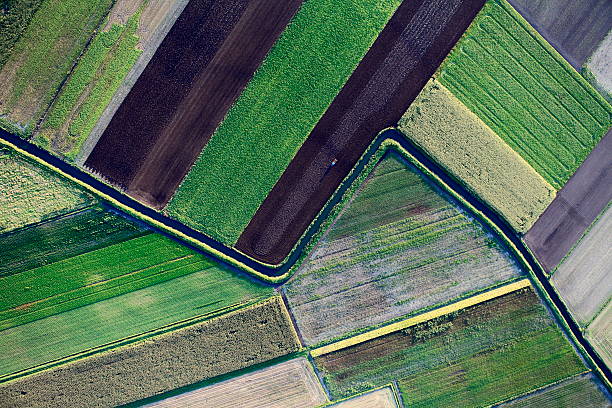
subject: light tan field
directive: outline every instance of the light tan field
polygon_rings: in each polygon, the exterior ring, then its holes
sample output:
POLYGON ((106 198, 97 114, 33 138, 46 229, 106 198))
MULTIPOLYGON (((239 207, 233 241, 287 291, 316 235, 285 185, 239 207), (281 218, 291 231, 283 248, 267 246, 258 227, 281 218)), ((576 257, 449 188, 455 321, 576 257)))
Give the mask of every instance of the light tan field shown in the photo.
POLYGON ((589 326, 586 331, 586 336, 608 367, 612 366, 612 301, 605 308, 595 319, 589 326))
MULTIPOLYGON (((238 407, 245 408, 305 408, 314 407, 328 402, 327 397, 310 363, 304 357, 278 364, 206 387, 168 398, 145 406, 150 407, 192 407, 196 406, 222 408, 238 407)), ((350 407, 366 407, 363 405, 350 405, 350 407)))
POLYGON ((396 408, 397 406, 396 401, 391 388, 387 387, 352 398, 330 406, 334 408, 396 408))
POLYGON ((612 297, 612 280, 609 275, 612 268, 612 206, 609 206, 554 273, 551 279, 554 286, 559 292, 576 319, 584 328, 612 297))
POLYGON ((601 43, 585 64, 594 76, 598 87, 602 88, 608 95, 612 94, 612 30, 601 43))

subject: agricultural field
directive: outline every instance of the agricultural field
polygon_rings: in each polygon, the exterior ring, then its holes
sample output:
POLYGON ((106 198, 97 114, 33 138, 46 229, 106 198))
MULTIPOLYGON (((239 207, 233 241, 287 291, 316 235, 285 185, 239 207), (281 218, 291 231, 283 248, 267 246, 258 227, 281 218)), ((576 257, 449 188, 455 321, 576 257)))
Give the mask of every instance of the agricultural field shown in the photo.
POLYGON ((609 400, 602 391, 601 386, 593 374, 583 374, 550 386, 520 398, 499 405, 500 408, 573 408, 577 407, 588 408, 608 408, 610 404, 609 400))
POLYGON ((389 386, 381 389, 363 394, 329 406, 336 408, 369 408, 373 407, 380 408, 397 408, 397 405, 393 391, 389 386))
POLYGON ((509 257, 477 222, 467 216, 393 152, 381 160, 340 215, 283 289, 304 341, 310 345, 335 338, 349 332, 379 324, 406 314, 422 310, 518 277, 521 272, 509 257))
POLYGON ((611 27, 612 3, 606 0, 583 0, 579 1, 567 0, 508 0, 525 19, 538 30, 541 35, 571 64, 577 69, 581 67, 597 46, 608 33, 611 27))
POLYGON ((612 29, 583 66, 581 70, 582 75, 600 92, 609 103, 612 103, 612 67, 609 61, 612 60, 612 29))
POLYGON ((485 201, 517 231, 521 233, 527 232, 552 201, 556 192, 539 174, 475 115, 471 112, 444 87, 439 82, 431 80, 399 122, 399 128, 405 135, 477 196, 485 201))
MULTIPOLYGON (((112 4, 112 0, 91 1, 87 0, 44 0, 31 18, 19 22, 21 34, 10 50, 7 60, 0 70, 0 123, 4 127, 21 134, 30 135, 37 123, 48 107, 57 91, 88 42, 108 12, 112 4)), ((29 6, 24 2, 18 3, 25 3, 16 6, 25 10, 29 6)))
POLYGON ((304 356, 296 359, 281 363, 201 388, 146 405, 144 407, 156 407, 161 408, 170 407, 205 406, 219 408, 230 408, 238 406, 242 408, 257 408, 261 407, 274 408, 313 408, 328 402, 327 397, 309 361, 304 356))
POLYGON ((578 323, 584 327, 595 317, 612 298, 612 281, 609 276, 612 269, 612 253, 610 239, 612 228, 612 205, 609 205, 569 255, 557 269, 550 280, 569 308, 578 323))
POLYGON ((40 6, 43 0, 18 0, 10 2, 6 1, 2 3, 2 12, 0 15, 0 70, 6 62, 10 55, 15 44, 19 39, 40 6))
POLYGON ((483 4, 484 0, 416 0, 403 1, 341 90, 315 126, 286 169, 255 213, 236 243, 236 248, 257 259, 270 264, 278 264, 285 258, 322 208, 381 130, 395 125, 408 107, 460 37, 483 4), (329 167, 335 159, 336 165, 329 167))
POLYGON ((525 235, 524 240, 547 272, 551 273, 563 259, 612 200, 612 183, 608 182, 612 174, 612 161, 608 160, 612 153, 612 128, 590 153, 578 169, 560 191, 550 205, 525 235))
POLYGON ((194 0, 188 4, 127 96, 104 131, 98 143, 84 164, 112 182, 123 187, 133 196, 156 208, 162 208, 168 201, 210 137, 300 5, 302 0, 279 2, 264 0, 229 0, 218 2, 207 0, 194 0), (213 99, 217 103, 200 103, 213 99))
POLYGON ((0 358, 0 380, 7 375, 36 367, 87 350, 94 350, 170 325, 199 316, 217 314, 273 294, 273 289, 238 275, 215 263, 210 262, 198 271, 80 307, 0 331, 0 349, 7 351, 0 358))
POLYGON ((324 377, 324 381, 334 398, 346 396, 359 391, 397 380, 403 403, 409 407, 454 406, 469 407, 490 405, 583 372, 585 367, 530 287, 479 304, 343 349, 314 358, 324 377))
POLYGON ((125 404, 241 369, 295 352, 300 348, 299 343, 281 299, 277 297, 262 303, 165 334, 150 338, 145 341, 80 360, 65 366, 0 385, 0 400, 13 407, 29 407, 68 406, 72 407, 111 406, 125 404))
POLYGON ((339 2, 334 0, 309 0, 303 4, 212 137, 166 208, 168 214, 222 242, 233 245, 309 134, 397 8, 401 1, 352 0, 339 2))
POLYGON ((88 206, 93 200, 88 194, 51 171, 22 157, 15 152, 0 146, 0 233, 5 233, 9 231, 77 210, 88 206))
POLYGON ((451 53, 437 75, 438 80, 529 163, 550 184, 558 190, 564 185, 607 131, 611 123, 612 107, 564 60, 504 0, 492 0, 487 3, 466 34, 451 53))
POLYGON ((102 206, 92 206, 80 211, 70 213, 39 223, 34 226, 0 234, 0 277, 8 276, 73 257, 150 233, 151 231, 136 223, 132 222, 102 206))
POLYGON ((586 330, 586 336, 608 367, 612 366, 612 302, 608 302, 606 306, 589 325, 586 330))

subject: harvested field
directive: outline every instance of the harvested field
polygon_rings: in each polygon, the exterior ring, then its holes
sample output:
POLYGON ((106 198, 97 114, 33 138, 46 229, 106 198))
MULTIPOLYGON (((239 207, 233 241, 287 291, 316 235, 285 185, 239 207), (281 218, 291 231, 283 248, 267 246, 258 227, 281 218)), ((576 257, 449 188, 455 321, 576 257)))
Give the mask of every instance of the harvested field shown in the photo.
POLYGON ((591 82, 600 92, 610 104, 612 101, 612 63, 609 61, 612 61, 612 28, 610 32, 599 45, 595 51, 586 62, 582 69, 582 73, 588 80, 590 76, 591 82))
POLYGON ((300 5, 302 0, 275 2, 267 0, 229 0, 215 3, 208 0, 197 0, 189 3, 118 110, 85 164, 111 181, 127 189, 130 194, 155 207, 161 208, 166 204, 225 115, 300 5), (200 103, 212 100, 216 103, 200 103))
POLYGON ((427 1, 415 0, 402 3, 339 93, 325 112, 280 178, 259 207, 236 243, 237 249, 268 263, 278 263, 282 261, 381 129, 394 126, 469 24, 484 2, 480 0, 427 1), (330 164, 335 158, 338 163, 331 169, 330 164))
POLYGON ((336 408, 397 408, 397 405, 393 391, 389 386, 381 389, 357 396, 330 406, 336 408))
POLYGON ((508 0, 521 14, 547 41, 577 69, 581 67, 612 27, 612 2, 605 0, 508 0))
POLYGON ((401 1, 393 0, 382 2, 375 0, 308 0, 299 10, 212 137, 167 207, 168 213, 191 227, 203 231, 219 241, 233 245, 300 147, 374 41, 401 1), (282 134, 282 143, 277 142, 282 134))
POLYGON ((92 198, 77 186, 62 178, 52 171, 22 157, 16 152, 0 147, 0 232, 2 233, 85 207, 92 203, 92 198))
POLYGON ((595 317, 612 297, 612 280, 609 275, 612 270, 612 244, 611 240, 612 228, 612 204, 604 212, 554 273, 551 279, 552 283, 557 290, 579 324, 584 327, 595 317))
POLYGON ((574 173, 579 166, 608 130, 611 123, 612 107, 524 21, 505 0, 493 0, 487 3, 468 31, 441 67, 438 77, 440 82, 505 141, 556 189, 560 189, 574 173))
POLYGON ((584 366, 568 342, 563 336, 534 292, 528 288, 378 338, 316 358, 315 362, 324 375, 324 379, 333 397, 340 397, 357 391, 397 380, 404 404, 411 407, 451 406, 472 407, 486 406, 585 371, 584 366))
POLYGON ((0 71, 0 116, 4 116, 2 120, 4 127, 14 127, 14 130, 21 129, 22 133, 29 134, 51 102, 55 93, 110 8, 112 0, 93 1, 89 0, 48 0, 43 2, 14 46, 8 59, 0 71))
POLYGON ((326 234, 283 289, 304 341, 311 345, 427 308, 517 277, 521 272, 477 222, 469 218, 397 156, 390 154, 378 164, 326 234))
POLYGON ((606 395, 602 391, 603 388, 593 374, 583 374, 563 381, 557 384, 545 388, 523 397, 499 405, 500 408, 510 407, 513 408, 574 408, 578 407, 585 408, 610 408, 610 401, 606 395))
POLYGON ((278 297, 261 304, 224 315, 183 329, 158 336, 136 344, 84 359, 62 367, 32 375, 23 379, 0 385, 0 397, 4 403, 13 407, 29 407, 68 406, 72 407, 115 406, 132 402, 240 369, 297 351, 300 346, 287 314, 278 297))
POLYGON ((155 403, 145 405, 145 407, 182 407, 195 406, 221 408, 231 408, 239 406, 241 408, 313 408, 328 402, 327 397, 309 361, 304 358, 298 358, 246 374, 196 390, 165 399, 155 403))
POLYGON ((149 233, 144 227, 132 222, 101 207, 93 207, 78 212, 72 213, 26 228, 0 235, 0 278, 86 253, 104 247, 115 244, 149 233))
POLYGON ((484 200, 516 230, 521 233, 527 232, 552 201, 556 192, 536 171, 437 81, 431 80, 399 122, 399 128, 403 133, 470 190, 476 196, 484 200))
POLYGON ((597 145, 576 172, 559 192, 551 204, 525 236, 524 240, 544 267, 546 271, 551 272, 583 235, 586 230, 612 199, 612 168, 612 161, 608 158, 612 157, 612 129, 597 145))
POLYGON ((137 336, 193 317, 218 313, 229 308, 272 294, 272 289, 240 276, 217 265, 212 265, 199 271, 147 287, 8 329, 0 331, 0 349, 6 351, 0 357, 0 377, 34 367, 91 349, 97 348, 133 336, 137 336))
POLYGON ((609 368, 612 364, 612 302, 608 302, 607 306, 603 309, 588 327, 586 331, 586 336, 597 352, 602 358, 609 368))
POLYGON ((149 234, 16 274, 0 278, 0 329, 4 329, 80 307, 185 275, 211 268, 214 262, 180 244, 160 234, 149 234))
POLYGON ((34 138, 34 142, 42 147, 71 160, 79 153, 81 145, 93 128, 125 76, 142 52, 135 47, 139 40, 136 34, 144 0, 122 0, 114 4, 103 30, 97 33, 58 94, 34 138))

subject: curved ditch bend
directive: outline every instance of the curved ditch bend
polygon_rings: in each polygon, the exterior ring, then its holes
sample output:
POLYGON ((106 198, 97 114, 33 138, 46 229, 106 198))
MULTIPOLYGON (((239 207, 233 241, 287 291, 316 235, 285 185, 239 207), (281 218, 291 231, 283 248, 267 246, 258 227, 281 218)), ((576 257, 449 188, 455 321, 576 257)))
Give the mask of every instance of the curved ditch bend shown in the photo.
MULTIPOLYGON (((428 157, 396 129, 391 129, 381 132, 344 183, 329 201, 283 264, 276 267, 263 264, 224 244, 175 220, 161 214, 100 181, 84 171, 63 161, 31 143, 0 129, 0 139, 10 146, 21 150, 37 159, 53 169, 74 178, 94 192, 109 197, 121 205, 171 230, 177 231, 187 237, 198 242, 209 250, 196 249, 220 259, 223 263, 232 265, 248 272, 253 271, 255 275, 272 283, 280 283, 288 278, 292 268, 300 257, 302 252, 337 203, 341 201, 343 195, 384 140, 393 140, 409 153, 422 166, 445 183, 447 187, 472 206, 498 228, 526 261, 534 276, 563 321, 561 326, 566 327, 604 379, 607 386, 612 382, 610 370, 585 338, 563 302, 547 279, 543 269, 522 241, 519 235, 502 218, 428 157)), ((466 208, 471 213, 478 219, 483 217, 466 208)), ((158 231, 167 232, 162 229, 155 227, 158 231)), ((177 238, 184 243, 185 239, 177 238)), ((187 241, 188 246, 194 246, 187 241)))

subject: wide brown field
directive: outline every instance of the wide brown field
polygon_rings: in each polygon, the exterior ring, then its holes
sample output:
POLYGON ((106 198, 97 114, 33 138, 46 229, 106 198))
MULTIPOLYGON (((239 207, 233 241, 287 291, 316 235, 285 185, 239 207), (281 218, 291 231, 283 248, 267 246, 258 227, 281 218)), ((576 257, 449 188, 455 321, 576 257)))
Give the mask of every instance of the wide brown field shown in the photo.
POLYGON ((273 264, 282 261, 335 190, 350 171, 381 129, 395 125, 483 5, 484 0, 423 1, 416 0, 403 2, 333 102, 260 207, 235 245, 238 249, 260 260, 273 264), (338 161, 333 168, 329 167, 334 158, 338 161))
POLYGON ((575 173, 558 193, 556 197, 523 238, 547 272, 551 272, 580 238, 598 215, 612 199, 612 183, 608 181, 612 178, 612 130, 610 130, 592 151, 575 173))
POLYGON ((187 6, 118 110, 84 165, 127 191, 131 195, 159 209, 168 201, 208 140, 288 22, 301 4, 301 0, 278 2, 266 0, 226 0, 222 2, 212 2, 208 0, 193 0, 187 6))

